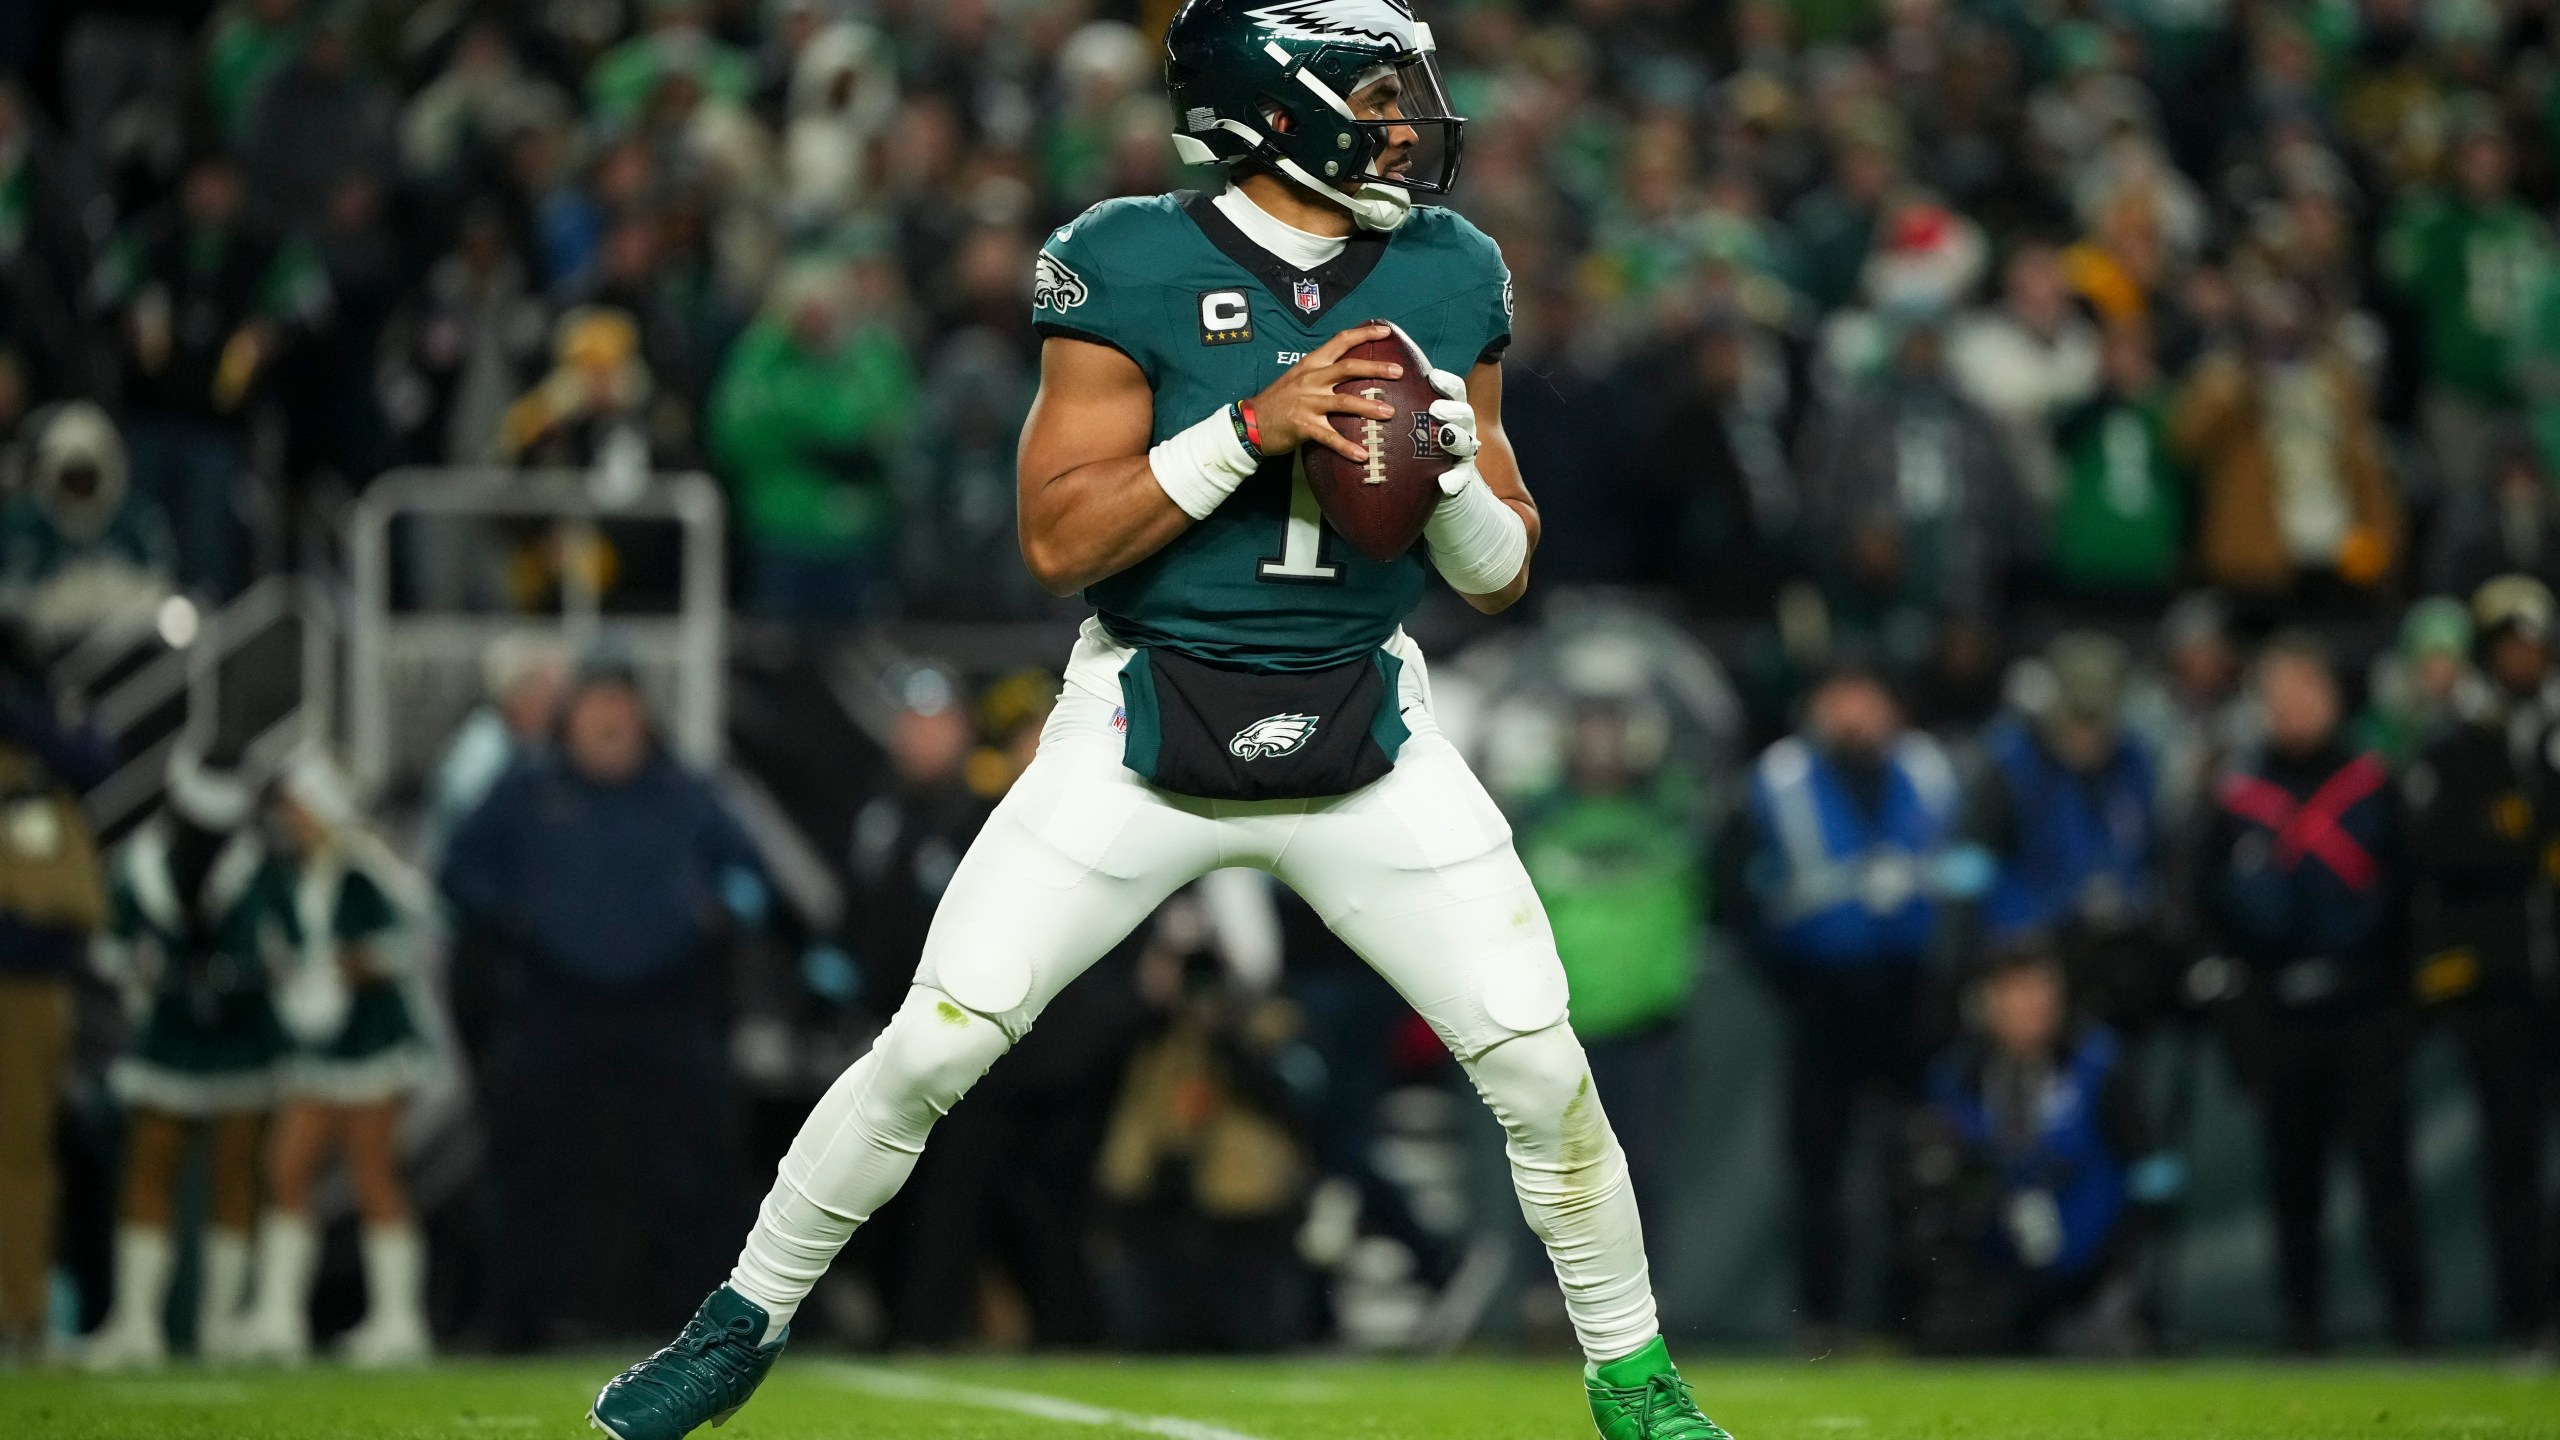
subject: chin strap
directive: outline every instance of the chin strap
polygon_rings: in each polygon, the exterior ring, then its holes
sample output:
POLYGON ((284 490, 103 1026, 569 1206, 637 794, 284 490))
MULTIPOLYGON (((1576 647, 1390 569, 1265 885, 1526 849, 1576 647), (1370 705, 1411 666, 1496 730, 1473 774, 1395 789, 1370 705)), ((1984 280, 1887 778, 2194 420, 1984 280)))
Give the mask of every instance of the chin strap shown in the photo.
POLYGON ((1402 187, 1375 181, 1361 184, 1357 190, 1349 193, 1316 178, 1296 162, 1285 157, 1278 160, 1278 168, 1291 179, 1342 205, 1361 229, 1379 232, 1393 232, 1408 218, 1412 209, 1411 195, 1402 187))
MULTIPOLYGON (((1412 208, 1411 195, 1402 187, 1371 180, 1348 193, 1316 177, 1295 161, 1278 154, 1265 137, 1250 127, 1231 119, 1219 119, 1214 127, 1237 135, 1291 179, 1342 205, 1360 228, 1377 232, 1393 232, 1408 218, 1412 208)), ((1206 143, 1191 135, 1176 133, 1172 138, 1177 157, 1185 164, 1207 165, 1219 163, 1219 157, 1206 143)))

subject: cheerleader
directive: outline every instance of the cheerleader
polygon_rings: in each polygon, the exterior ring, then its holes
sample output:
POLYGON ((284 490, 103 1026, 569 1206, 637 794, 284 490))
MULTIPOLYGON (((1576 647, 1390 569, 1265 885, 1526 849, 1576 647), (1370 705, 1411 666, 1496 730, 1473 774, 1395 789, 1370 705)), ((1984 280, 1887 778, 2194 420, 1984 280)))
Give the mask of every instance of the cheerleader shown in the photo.
POLYGON ((310 1202, 315 1183, 332 1156, 344 1158, 360 1219, 368 1313, 339 1343, 344 1358, 361 1368, 422 1364, 432 1351, 424 1307, 424 1251, 400 1175, 397 1133, 404 1101, 430 1078, 434 1056, 424 1037, 393 894, 416 891, 407 870, 363 827, 341 776, 325 758, 313 753, 289 766, 272 801, 274 840, 293 870, 292 892, 303 945, 299 966, 278 987, 278 1009, 294 1045, 280 1072, 281 1097, 269 1151, 269 1208, 260 1226, 258 1282, 245 1348, 255 1357, 295 1365, 310 1353, 309 1301, 319 1241, 310 1202))
POLYGON ((271 859, 250 825, 253 796, 240 777, 180 749, 168 765, 166 808, 122 846, 113 865, 109 925, 93 951, 98 969, 123 992, 134 1027, 128 1049, 110 1067, 110 1087, 126 1107, 127 1129, 110 1313, 83 1351, 93 1368, 153 1368, 167 1356, 163 1317, 174 1259, 172 1193, 190 1135, 209 1131, 211 1158, 209 1225, 203 1239, 196 1334, 198 1354, 214 1360, 234 1357, 249 1275, 251 1229, 257 1219, 260 1140, 285 1039, 271 1004, 271 978, 296 955, 298 933, 289 873, 271 859))

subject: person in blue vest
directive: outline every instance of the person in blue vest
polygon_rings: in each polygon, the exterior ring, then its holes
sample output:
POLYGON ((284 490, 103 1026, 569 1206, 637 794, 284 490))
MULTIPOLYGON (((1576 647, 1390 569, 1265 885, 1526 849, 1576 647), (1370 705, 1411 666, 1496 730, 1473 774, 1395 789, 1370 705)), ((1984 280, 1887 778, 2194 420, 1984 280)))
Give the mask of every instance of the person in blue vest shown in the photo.
POLYGON ((2161 923, 2161 832, 2156 813, 2157 782, 2151 755, 2123 726, 2121 708, 2129 655, 2113 638, 2086 631, 2063 633, 2028 670, 2018 712, 1999 719, 1983 736, 1984 767, 1966 796, 1966 831, 1997 859, 1997 872, 1978 909, 1982 939, 1997 947, 2033 934, 2050 937, 2070 968, 2073 994, 2088 1011, 2123 1030, 2141 1030, 2168 1008, 2174 964, 2161 923))
POLYGON ((2355 1160, 2375 1262, 2385 1291, 2390 1339, 2405 1350, 2422 1344, 2424 1297, 2408 1149, 2410 1132, 2406 1081, 2413 1029, 2405 914, 2408 884, 2400 797, 2380 759, 2344 742, 2338 680, 2324 646, 2313 636, 2289 633, 2269 640, 2256 667, 2255 690, 2264 719, 2265 746, 2221 775, 2199 853, 2198 906, 2214 950, 2237 980, 2238 998, 2225 1008, 2241 1073, 2259 1103, 2266 1171, 2276 1221, 2279 1281, 2293 1348, 2306 1353, 2325 1349, 2324 1213, 2329 1159, 2341 1133, 2355 1160))
POLYGON ((1923 1003, 1945 895, 1988 866, 1976 855, 1973 876, 1955 875, 1958 783, 1944 752, 1926 735, 1905 729, 1897 701, 1875 671, 1848 665, 1831 672, 1812 692, 1803 729, 1765 750, 1752 771, 1747 802, 1720 854, 1722 909, 1791 1021, 1790 1150, 1796 1198, 1800 1339, 1816 1354, 1838 1340, 1845 1287, 1844 1164, 1861 1100, 1876 1093, 1898 1107, 1914 1101, 1926 1052, 1922 1036, 1923 1003))
POLYGON ((2181 1162, 2154 1151, 2121 1039, 2113 1028, 2073 1016, 2062 964, 2040 938, 2026 937, 1987 956, 1970 990, 1967 1010, 1974 1034, 1942 1053, 1929 1069, 1925 1142, 1910 1166, 1923 1192, 1905 1209, 1928 1256, 1914 1326, 1920 1348, 1934 1351, 2128 1353, 2148 1346, 2135 1265, 2157 1207, 2180 1189, 2181 1162))

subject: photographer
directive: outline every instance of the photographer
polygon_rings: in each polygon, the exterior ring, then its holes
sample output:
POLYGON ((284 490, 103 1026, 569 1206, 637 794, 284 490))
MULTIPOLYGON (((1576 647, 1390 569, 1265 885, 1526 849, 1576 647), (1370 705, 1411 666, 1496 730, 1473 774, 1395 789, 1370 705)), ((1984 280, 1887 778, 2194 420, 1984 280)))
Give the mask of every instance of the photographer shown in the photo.
POLYGON ((1912 1160, 1914 1236, 1928 1251, 1913 1268, 1925 1278, 1916 1335, 1923 1349, 1952 1352, 2065 1350, 2080 1353, 2127 1353, 2149 1343, 2137 1306, 2136 1261, 2155 1206, 2175 1194, 2182 1174, 2174 1158, 2153 1154, 2123 1046, 2115 1031, 2071 1016, 2063 968, 2047 945, 2029 940, 1992 954, 1972 986, 1968 1009, 1976 1033, 1939 1056, 1930 1069, 1923 1144, 1912 1160))

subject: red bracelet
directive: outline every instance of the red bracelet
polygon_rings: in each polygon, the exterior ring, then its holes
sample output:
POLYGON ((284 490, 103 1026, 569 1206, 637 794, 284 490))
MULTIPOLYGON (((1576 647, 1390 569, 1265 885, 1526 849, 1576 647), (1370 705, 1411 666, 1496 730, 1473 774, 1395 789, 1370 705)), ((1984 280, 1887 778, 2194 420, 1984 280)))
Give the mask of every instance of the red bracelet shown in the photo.
POLYGON ((1252 401, 1236 401, 1236 410, 1242 421, 1247 445, 1257 455, 1261 454, 1258 420, 1252 401))

